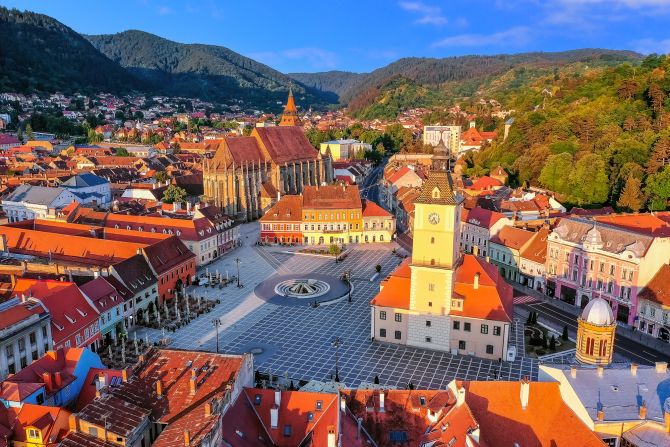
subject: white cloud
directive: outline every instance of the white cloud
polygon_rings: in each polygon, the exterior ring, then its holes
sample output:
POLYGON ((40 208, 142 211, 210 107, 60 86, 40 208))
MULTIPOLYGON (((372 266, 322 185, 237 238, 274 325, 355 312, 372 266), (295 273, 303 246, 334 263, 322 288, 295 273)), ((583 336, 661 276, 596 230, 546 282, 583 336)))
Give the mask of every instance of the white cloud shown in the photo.
POLYGON ((165 6, 160 6, 157 10, 157 12, 158 14, 163 16, 168 15, 170 15, 174 13, 174 11, 171 7, 165 6))
POLYGON ((649 38, 645 38, 647 39, 642 39, 631 42, 631 44, 634 50, 644 54, 657 53, 662 54, 666 54, 670 53, 670 39, 664 39, 660 40, 649 38))
POLYGON ((337 66, 337 57, 334 52, 320 48, 314 47, 306 47, 302 48, 296 48, 277 51, 271 51, 252 53, 247 56, 269 65, 275 65, 291 61, 302 61, 307 63, 311 68, 323 70, 332 69, 337 66))
POLYGON ((434 43, 432 47, 475 47, 499 45, 504 44, 510 46, 523 44, 527 42, 529 38, 529 33, 530 29, 526 27, 516 27, 506 30, 489 34, 461 34, 448 37, 434 43))
POLYGON ((441 7, 427 5, 419 1, 402 1, 398 4, 401 8, 414 14, 420 17, 413 23, 424 25, 431 25, 440 26, 446 24, 448 20, 442 13, 441 7))

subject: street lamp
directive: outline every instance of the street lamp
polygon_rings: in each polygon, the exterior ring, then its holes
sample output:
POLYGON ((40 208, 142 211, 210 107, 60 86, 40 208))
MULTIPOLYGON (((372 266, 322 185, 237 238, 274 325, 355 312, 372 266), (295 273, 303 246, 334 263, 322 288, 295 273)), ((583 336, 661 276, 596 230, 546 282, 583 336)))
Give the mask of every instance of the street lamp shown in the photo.
POLYGON ((219 352, 219 334, 218 329, 219 331, 219 327, 222 324, 219 318, 215 318, 212 322, 215 328, 216 332, 216 349, 217 355, 219 352))
POLYGON ((237 265, 237 287, 239 288, 243 287, 242 286, 240 282, 240 269, 239 265, 241 261, 239 257, 238 256, 235 260, 235 261, 237 265))
POLYGON ((339 374, 339 349, 340 347, 343 343, 342 339, 338 336, 333 340, 332 345, 333 346, 334 346, 336 350, 335 367, 335 382, 339 382, 340 381, 339 374))

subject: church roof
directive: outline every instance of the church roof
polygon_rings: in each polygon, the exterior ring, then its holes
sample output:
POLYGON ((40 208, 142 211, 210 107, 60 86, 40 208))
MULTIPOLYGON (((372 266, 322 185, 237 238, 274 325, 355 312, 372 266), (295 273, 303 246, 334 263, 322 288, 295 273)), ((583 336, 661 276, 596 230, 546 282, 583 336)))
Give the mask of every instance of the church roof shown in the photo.
POLYGON ((457 198, 454 191, 453 182, 449 173, 440 171, 431 171, 423 185, 419 196, 414 203, 446 205, 458 205, 457 198))
POLYGON ((271 159, 278 164, 288 163, 298 161, 316 160, 318 157, 318 152, 310 143, 301 128, 297 127, 288 126, 286 127, 275 127, 255 128, 252 132, 252 136, 255 136, 261 147, 264 148, 271 159))

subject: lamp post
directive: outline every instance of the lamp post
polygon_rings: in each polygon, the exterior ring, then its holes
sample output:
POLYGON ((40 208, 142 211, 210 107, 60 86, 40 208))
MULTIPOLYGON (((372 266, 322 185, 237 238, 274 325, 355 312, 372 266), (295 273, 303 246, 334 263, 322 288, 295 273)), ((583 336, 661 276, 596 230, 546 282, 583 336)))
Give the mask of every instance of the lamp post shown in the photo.
POLYGON ((219 318, 215 318, 212 322, 215 328, 216 332, 216 349, 217 355, 219 352, 219 334, 218 329, 219 331, 219 326, 222 324, 219 318))
POLYGON ((238 256, 235 260, 237 267, 237 287, 240 288, 242 287, 240 280, 240 263, 241 261, 239 257, 238 256))
POLYGON ((335 382, 339 382, 340 381, 339 374, 339 349, 340 347, 343 343, 342 339, 338 336, 333 340, 332 345, 333 346, 334 346, 336 350, 335 363, 335 382))

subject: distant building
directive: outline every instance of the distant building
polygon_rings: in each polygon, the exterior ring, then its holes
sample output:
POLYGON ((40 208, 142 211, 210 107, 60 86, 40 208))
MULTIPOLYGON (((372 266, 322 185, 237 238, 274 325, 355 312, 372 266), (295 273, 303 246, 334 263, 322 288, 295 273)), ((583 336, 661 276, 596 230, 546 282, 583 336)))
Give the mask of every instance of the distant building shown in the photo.
POLYGON ((440 125, 428 125, 423 128, 423 145, 437 146, 440 141, 443 141, 443 143, 451 154, 456 154, 460 152, 461 126, 455 125, 448 125, 444 126, 440 125))
POLYGON ((651 280, 638 294, 639 305, 637 326, 640 331, 666 342, 670 342, 670 264, 663 264, 651 280))
POLYGON ((94 204, 103 207, 108 207, 112 201, 111 186, 110 182, 106 179, 90 173, 77 174, 60 183, 60 187, 64 188, 73 193, 79 198, 78 202, 84 204, 94 204))
POLYGON ((2 200, 2 208, 7 216, 10 223, 34 219, 55 219, 59 210, 63 209, 72 202, 81 200, 76 194, 65 188, 59 187, 51 187, 35 186, 27 184, 22 184, 2 200))
POLYGON ((339 161, 352 159, 361 154, 372 149, 372 144, 363 143, 354 139, 342 139, 340 140, 333 140, 321 143, 320 146, 320 151, 323 156, 330 155, 334 161, 339 161))

